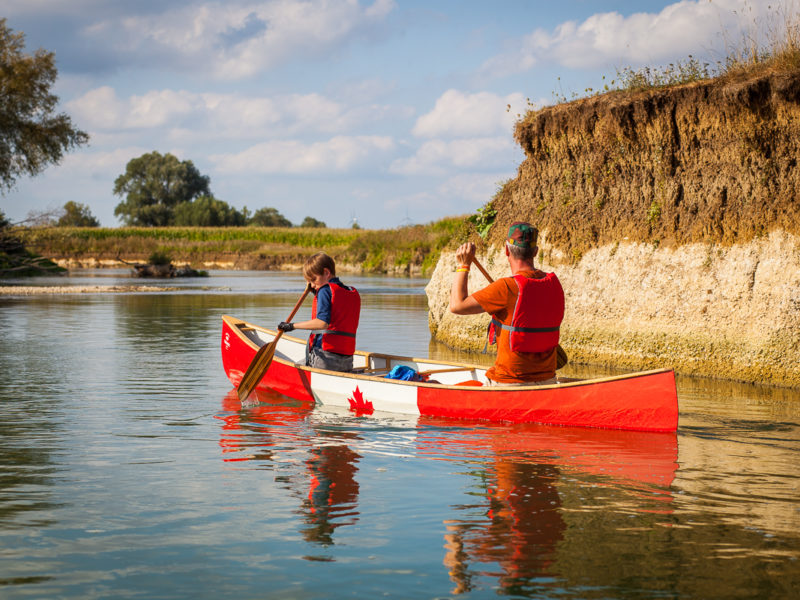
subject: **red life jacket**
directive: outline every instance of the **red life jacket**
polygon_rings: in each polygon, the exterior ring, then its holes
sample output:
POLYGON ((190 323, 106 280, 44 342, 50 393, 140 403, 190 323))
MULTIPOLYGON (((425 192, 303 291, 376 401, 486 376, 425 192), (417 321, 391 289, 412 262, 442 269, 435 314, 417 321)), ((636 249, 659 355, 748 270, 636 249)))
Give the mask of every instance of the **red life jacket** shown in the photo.
MULTIPOLYGON (((334 283, 333 285, 328 284, 331 291, 331 319, 326 330, 309 335, 309 346, 314 347, 317 334, 322 336, 321 346, 323 350, 345 355, 352 355, 355 351, 355 345, 356 331, 358 326, 360 313, 360 296, 355 288, 334 283)), ((315 294, 312 306, 312 319, 316 318, 317 310, 317 298, 315 294)))
POLYGON ((495 332, 498 327, 509 331, 509 344, 512 352, 545 352, 557 346, 559 342, 559 328, 564 316, 565 306, 564 294, 560 282, 554 273, 549 273, 541 279, 529 278, 519 274, 513 276, 519 288, 519 292, 510 324, 502 323, 493 317, 489 329, 489 343, 495 343, 495 332))

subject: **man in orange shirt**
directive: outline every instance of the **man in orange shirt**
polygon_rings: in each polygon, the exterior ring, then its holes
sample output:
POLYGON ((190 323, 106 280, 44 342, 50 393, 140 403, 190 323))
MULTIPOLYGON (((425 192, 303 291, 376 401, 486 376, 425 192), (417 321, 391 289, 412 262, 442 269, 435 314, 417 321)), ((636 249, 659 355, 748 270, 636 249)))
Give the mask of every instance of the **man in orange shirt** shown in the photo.
POLYGON ((564 292, 555 274, 535 269, 533 261, 537 251, 538 231, 528 223, 514 222, 509 229, 504 249, 513 275, 501 278, 473 294, 468 296, 467 282, 470 265, 475 257, 475 245, 470 242, 461 245, 455 253, 459 264, 451 291, 449 310, 455 314, 466 315, 487 312, 493 317, 490 329, 490 342, 493 337, 492 328, 497 334, 497 357, 494 365, 486 374, 491 383, 500 385, 556 383, 556 369, 559 329, 564 313, 564 292))

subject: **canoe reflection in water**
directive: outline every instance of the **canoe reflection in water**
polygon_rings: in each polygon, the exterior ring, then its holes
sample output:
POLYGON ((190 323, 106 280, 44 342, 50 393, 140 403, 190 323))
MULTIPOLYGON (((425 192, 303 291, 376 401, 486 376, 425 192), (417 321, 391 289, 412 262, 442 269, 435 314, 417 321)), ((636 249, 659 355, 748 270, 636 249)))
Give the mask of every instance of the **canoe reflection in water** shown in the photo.
POLYGON ((445 557, 443 561, 454 584, 453 594, 472 591, 470 562, 493 563, 499 565, 504 572, 498 574, 501 588, 506 589, 521 579, 530 579, 547 574, 554 557, 557 544, 563 537, 566 526, 560 514, 561 501, 555 484, 560 471, 552 465, 521 464, 499 462, 492 473, 485 473, 489 481, 485 503, 458 506, 456 510, 471 513, 485 511, 485 518, 475 518, 467 515, 459 520, 453 519, 445 521, 445 557))
MULTIPOLYGON (((643 520, 665 521, 672 512, 671 486, 677 469, 677 434, 519 424, 512 425, 419 417, 395 419, 393 429, 409 427, 412 437, 401 436, 406 447, 391 449, 407 457, 414 456, 421 474, 426 471, 425 461, 447 461, 447 471, 469 475, 445 500, 450 509, 441 521, 444 546, 443 562, 454 585, 453 593, 464 593, 484 585, 487 577, 508 593, 516 593, 558 576, 561 546, 583 545, 604 530, 600 522, 610 511, 643 516, 643 520)), ((327 423, 324 410, 277 395, 257 392, 260 404, 242 407, 233 389, 224 400, 223 431, 220 442, 225 460, 268 460, 305 465, 299 484, 297 472, 284 479, 300 501, 304 540, 327 546, 333 544, 335 529, 358 522, 359 483, 356 479, 362 455, 370 453, 381 428, 360 431, 360 422, 340 413, 327 423), (278 458, 278 453, 295 454, 294 458, 278 458)), ((440 511, 441 505, 428 506, 429 511, 440 511)), ((374 525, 361 523, 366 531, 374 525)))
POLYGON ((472 591, 474 576, 487 574, 497 577, 501 589, 514 594, 531 587, 531 582, 554 576, 559 544, 564 540, 569 526, 564 515, 585 510, 583 506, 575 504, 569 481, 590 479, 592 487, 604 489, 609 495, 621 492, 635 496, 631 510, 646 511, 661 518, 672 511, 670 490, 677 467, 677 434, 577 428, 563 428, 529 424, 506 426, 481 422, 465 426, 434 420, 420 419, 419 451, 436 459, 448 460, 487 457, 483 469, 470 471, 474 477, 472 497, 479 500, 473 503, 453 505, 457 518, 445 520, 445 565, 454 584, 453 594, 472 591), (430 427, 451 427, 446 443, 439 434, 429 440, 424 432, 430 427), (471 565, 479 563, 500 567, 488 572, 471 565), (567 501, 562 497, 566 491, 570 497, 567 501))
MULTIPOLYGON (((301 500, 301 513, 306 527, 302 531, 305 540, 327 546, 333 544, 333 531, 340 526, 356 524, 358 518, 357 504, 359 485, 355 478, 360 457, 348 444, 356 443, 361 439, 353 432, 324 429, 305 430, 310 424, 307 419, 313 408, 313 403, 299 402, 281 395, 258 392, 256 397, 263 402, 249 406, 244 411, 234 389, 223 400, 223 408, 226 412, 220 444, 224 454, 236 454, 223 459, 227 461, 260 460, 274 460, 276 452, 288 453, 301 451, 305 453, 306 476, 302 486, 308 490, 301 500), (294 447, 287 447, 287 441, 294 443, 294 447)), ((301 486, 292 486, 295 492, 301 486)))

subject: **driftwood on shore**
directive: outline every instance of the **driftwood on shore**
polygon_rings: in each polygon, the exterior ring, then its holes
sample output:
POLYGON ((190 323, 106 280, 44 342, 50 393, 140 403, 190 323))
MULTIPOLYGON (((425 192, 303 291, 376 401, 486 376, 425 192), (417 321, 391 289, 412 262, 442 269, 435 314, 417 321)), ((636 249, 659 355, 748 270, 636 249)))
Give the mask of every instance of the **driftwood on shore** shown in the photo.
POLYGON ((187 264, 182 265, 178 267, 171 263, 162 264, 148 263, 131 263, 117 256, 117 260, 132 267, 133 275, 137 277, 158 278, 193 277, 207 276, 207 272, 194 269, 187 264))
POLYGON ((136 263, 132 265, 134 275, 138 277, 163 278, 184 277, 193 277, 202 276, 203 274, 187 265, 183 265, 178 267, 172 264, 148 264, 136 263))

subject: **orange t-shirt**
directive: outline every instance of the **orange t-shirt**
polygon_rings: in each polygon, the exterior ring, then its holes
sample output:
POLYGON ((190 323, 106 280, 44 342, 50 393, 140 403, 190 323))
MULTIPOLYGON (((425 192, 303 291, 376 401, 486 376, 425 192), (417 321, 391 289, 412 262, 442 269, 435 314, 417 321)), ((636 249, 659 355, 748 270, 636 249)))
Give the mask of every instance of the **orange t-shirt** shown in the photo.
MULTIPOLYGON (((494 366, 487 371, 487 377, 499 383, 515 383, 529 381, 541 381, 555 377, 556 363, 556 348, 541 353, 511 352, 509 344, 509 334, 507 330, 498 328, 497 337, 497 356, 494 366)), ((471 295, 485 311, 504 324, 510 324, 520 289, 513 277, 503 277, 471 295)), ((527 277, 542 278, 547 274, 539 270, 533 271, 521 271, 517 273, 527 277)))

